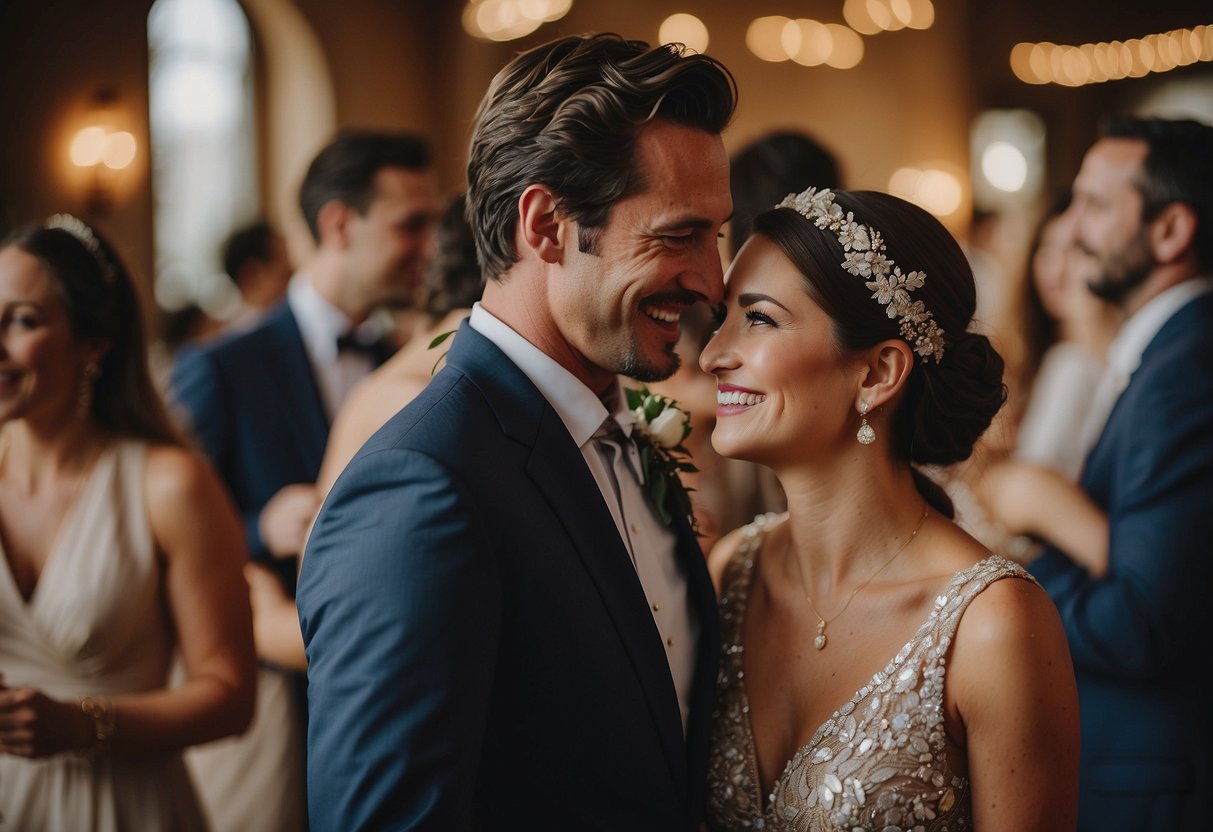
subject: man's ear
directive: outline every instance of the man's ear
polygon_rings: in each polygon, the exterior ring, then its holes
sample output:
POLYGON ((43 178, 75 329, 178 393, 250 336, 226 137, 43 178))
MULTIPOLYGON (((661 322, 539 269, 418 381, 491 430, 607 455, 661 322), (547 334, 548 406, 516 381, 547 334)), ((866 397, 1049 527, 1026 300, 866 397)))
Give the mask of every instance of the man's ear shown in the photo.
POLYGON ((563 247, 568 221, 560 214, 556 197, 545 185, 533 184, 525 189, 519 199, 518 237, 521 245, 533 252, 542 261, 553 264, 560 262, 563 256, 563 247))
POLYGON ((862 368, 863 374, 855 406, 858 407, 860 401, 865 401, 874 410, 888 403, 902 390, 908 377, 914 366, 914 354, 909 344, 900 339, 891 339, 872 346, 866 351, 862 368))
POLYGON ((318 247, 327 247, 339 249, 345 249, 349 244, 348 231, 348 225, 353 209, 341 200, 333 199, 323 204, 317 213, 318 247))
POLYGON ((1147 238, 1155 260, 1161 264, 1167 265, 1184 258, 1191 252, 1197 230, 1197 217, 1192 207, 1184 202, 1172 202, 1164 207, 1149 223, 1147 231, 1147 238))

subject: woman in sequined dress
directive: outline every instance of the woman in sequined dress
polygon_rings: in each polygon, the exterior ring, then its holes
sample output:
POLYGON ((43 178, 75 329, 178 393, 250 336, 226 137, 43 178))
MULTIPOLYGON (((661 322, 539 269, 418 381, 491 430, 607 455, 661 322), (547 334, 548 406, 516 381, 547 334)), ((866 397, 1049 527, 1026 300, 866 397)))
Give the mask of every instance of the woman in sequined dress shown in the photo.
POLYGON ((735 260, 727 280, 726 318, 700 362, 718 381, 717 452, 771 466, 788 495, 788 514, 763 517, 723 539, 710 558, 720 592, 722 650, 709 784, 710 826, 718 830, 998 830, 1063 832, 1075 827, 1078 754, 1077 696, 1065 637, 1050 598, 1017 566, 987 551, 952 523, 948 497, 915 468, 963 461, 1004 400, 1002 361, 984 336, 966 331, 976 306, 973 278, 958 245, 933 217, 907 202, 879 193, 808 190, 758 218, 755 235, 735 260))

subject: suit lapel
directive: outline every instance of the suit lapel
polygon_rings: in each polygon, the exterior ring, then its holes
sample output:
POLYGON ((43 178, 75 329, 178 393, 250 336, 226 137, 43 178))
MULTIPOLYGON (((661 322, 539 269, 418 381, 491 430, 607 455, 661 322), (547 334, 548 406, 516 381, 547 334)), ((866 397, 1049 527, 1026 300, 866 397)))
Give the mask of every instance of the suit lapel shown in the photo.
POLYGON ((717 597, 698 540, 686 521, 679 517, 675 527, 678 533, 677 553, 686 570, 689 598, 699 623, 699 636, 686 739, 686 753, 689 781, 689 806, 693 816, 698 817, 697 810, 705 804, 711 725, 720 653, 720 642, 717 597))
POLYGON ((269 345, 265 357, 269 366, 263 377, 276 387, 277 399, 281 403, 282 429, 292 437, 291 447, 304 457, 302 461, 308 470, 318 474, 330 426, 297 323, 287 303, 283 302, 272 313, 266 323, 269 345))
MULTIPOLYGON (((492 404, 505 432, 532 448, 526 472, 551 506, 594 584, 635 669, 676 784, 684 794, 688 786, 687 749, 682 733, 680 712, 661 637, 652 618, 641 584, 609 511, 583 457, 557 413, 522 372, 499 349, 464 322, 447 357, 449 368, 465 371, 492 404)), ((711 630, 715 632, 714 609, 711 630)))

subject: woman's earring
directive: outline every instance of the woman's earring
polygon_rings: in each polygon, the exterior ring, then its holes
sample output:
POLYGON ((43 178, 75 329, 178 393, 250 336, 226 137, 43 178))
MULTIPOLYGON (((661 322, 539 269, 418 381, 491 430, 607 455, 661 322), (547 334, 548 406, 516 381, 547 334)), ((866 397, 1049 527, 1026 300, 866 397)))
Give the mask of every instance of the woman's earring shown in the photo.
POLYGON ((91 414, 95 380, 100 376, 100 367, 96 364, 91 363, 86 366, 82 376, 78 393, 77 408, 77 414, 80 419, 87 419, 91 414))
POLYGON ((861 416, 861 424, 856 435, 857 440, 860 444, 869 445, 876 441, 876 434, 874 430, 867 420, 866 415, 870 408, 869 404, 865 401, 861 401, 858 410, 861 416))

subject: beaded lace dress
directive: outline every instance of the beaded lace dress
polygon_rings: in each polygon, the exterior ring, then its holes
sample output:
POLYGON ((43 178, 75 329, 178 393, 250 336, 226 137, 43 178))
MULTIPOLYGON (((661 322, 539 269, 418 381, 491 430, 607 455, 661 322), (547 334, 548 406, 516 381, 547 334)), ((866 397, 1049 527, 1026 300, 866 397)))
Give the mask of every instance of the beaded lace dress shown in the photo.
POLYGON ((745 527, 743 542, 722 581, 720 605, 722 649, 709 771, 709 827, 714 830, 764 830, 771 832, 954 832, 972 829, 968 781, 950 771, 945 752, 943 691, 947 652, 961 617, 969 602, 992 582, 1009 577, 1033 580, 1021 567, 995 554, 955 575, 909 642, 815 732, 810 741, 796 752, 765 797, 761 792, 742 669, 742 626, 756 558, 773 517, 768 515, 745 527))

